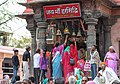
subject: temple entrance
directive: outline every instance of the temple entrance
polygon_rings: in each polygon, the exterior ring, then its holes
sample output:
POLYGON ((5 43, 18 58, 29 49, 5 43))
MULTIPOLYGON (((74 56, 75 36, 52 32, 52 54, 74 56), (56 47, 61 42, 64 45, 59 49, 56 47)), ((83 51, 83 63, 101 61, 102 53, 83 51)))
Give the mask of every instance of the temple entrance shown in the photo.
MULTIPOLYGON (((86 51, 86 39, 87 37, 86 36, 87 32, 84 32, 82 26, 80 22, 80 19, 63 19, 61 20, 52 21, 51 19, 48 23, 49 23, 48 28, 49 31, 47 35, 47 47, 48 49, 46 50, 51 50, 52 49, 54 44, 56 43, 54 42, 59 42, 60 44, 64 43, 65 37, 64 30, 67 29, 68 29, 69 33, 69 37, 72 38, 70 37, 75 37, 76 38, 78 50, 81 48, 84 48, 86 51), (49 35, 54 35, 52 36, 49 35), (51 41, 51 45, 50 43, 51 41)), ((67 45, 69 45, 69 42, 67 42, 67 45)))
POLYGON ((104 58, 104 57, 109 48, 110 45, 111 47, 111 41, 110 43, 111 36, 108 25, 108 18, 104 17, 100 17, 98 20, 98 24, 96 26, 96 43, 98 47, 98 52, 99 50, 100 57, 103 62, 104 58))

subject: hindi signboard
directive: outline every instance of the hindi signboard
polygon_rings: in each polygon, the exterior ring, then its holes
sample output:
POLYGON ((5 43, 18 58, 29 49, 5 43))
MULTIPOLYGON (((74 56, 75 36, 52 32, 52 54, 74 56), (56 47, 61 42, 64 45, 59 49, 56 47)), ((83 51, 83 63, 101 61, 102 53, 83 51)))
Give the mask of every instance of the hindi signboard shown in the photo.
POLYGON ((42 7, 44 8, 44 13, 46 20, 49 19, 54 19, 67 18, 80 17, 81 17, 81 15, 80 4, 78 3, 74 3, 70 4, 64 4, 54 5, 46 6, 42 7))

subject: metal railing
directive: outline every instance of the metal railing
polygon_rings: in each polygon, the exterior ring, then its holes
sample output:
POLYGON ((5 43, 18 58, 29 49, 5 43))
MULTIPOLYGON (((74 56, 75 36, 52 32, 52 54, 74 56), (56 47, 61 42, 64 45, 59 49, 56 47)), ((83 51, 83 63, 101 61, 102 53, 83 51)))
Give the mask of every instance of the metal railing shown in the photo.
POLYGON ((12 69, 13 71, 13 67, 2 67, 2 69, 12 69))
MULTIPOLYGON (((13 67, 0 67, 0 69, 4 70, 3 69, 9 70, 13 70, 13 67)), ((4 72, 6 73, 2 72, 4 73, 0 73, 0 75, 7 74, 8 75, 12 75, 14 73, 4 72)))

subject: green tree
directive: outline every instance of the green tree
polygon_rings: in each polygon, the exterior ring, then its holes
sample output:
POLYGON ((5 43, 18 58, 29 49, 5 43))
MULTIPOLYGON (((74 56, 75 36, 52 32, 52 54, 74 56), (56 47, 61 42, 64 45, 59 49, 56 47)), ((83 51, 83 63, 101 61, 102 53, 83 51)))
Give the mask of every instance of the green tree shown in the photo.
POLYGON ((26 46, 30 46, 31 44, 31 38, 24 36, 23 36, 19 39, 13 38, 11 44, 10 42, 11 47, 20 48, 25 48, 26 46))
MULTIPOLYGON (((14 16, 20 13, 19 12, 16 7, 17 6, 21 6, 17 4, 19 3, 16 2, 21 1, 25 1, 23 0, 0 0, 0 45, 9 46, 9 44, 13 34, 15 34, 13 33, 19 29, 15 30, 12 28, 11 27, 12 24, 9 23, 13 22, 16 23, 17 21, 18 20, 22 22, 22 20, 14 16), (14 9, 16 10, 13 10, 14 9)), ((13 38, 16 40, 18 39, 13 38)))
POLYGON ((15 17, 13 13, 9 10, 9 7, 12 3, 14 6, 13 0, 0 0, 0 37, 1 41, 0 39, 0 45, 8 46, 9 41, 8 43, 9 39, 8 41, 10 35, 10 31, 12 35, 12 30, 10 26, 7 24, 8 22, 13 20, 15 17))
POLYGON ((2 31, 6 31, 9 30, 10 32, 11 28, 10 29, 9 25, 7 25, 7 22, 13 19, 14 18, 14 14, 11 12, 10 11, 8 8, 11 3, 13 4, 13 0, 1 0, 0 5, 0 28, 2 31))

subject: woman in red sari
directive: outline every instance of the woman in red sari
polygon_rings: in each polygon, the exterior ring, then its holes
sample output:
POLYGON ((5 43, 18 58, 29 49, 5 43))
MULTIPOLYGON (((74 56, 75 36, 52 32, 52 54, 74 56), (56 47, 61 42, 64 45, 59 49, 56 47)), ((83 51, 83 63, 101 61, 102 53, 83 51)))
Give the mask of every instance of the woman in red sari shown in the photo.
POLYGON ((77 66, 78 57, 78 53, 76 43, 75 41, 75 45, 73 44, 70 45, 70 54, 71 58, 73 58, 75 62, 75 65, 72 67, 76 68, 77 66))
POLYGON ((65 81, 66 81, 68 77, 67 78, 68 73, 73 73, 74 70, 73 69, 71 65, 70 64, 70 46, 67 46, 67 47, 64 52, 64 54, 62 60, 63 67, 64 77, 65 81))
POLYGON ((73 75, 74 71, 74 68, 77 67, 78 54, 75 40, 73 43, 72 41, 69 47, 68 45, 64 52, 64 54, 62 60, 63 67, 64 77, 65 81, 68 82, 68 80, 69 76, 73 75), (70 60, 71 58, 74 59, 75 64, 73 65, 70 64, 70 60), (75 42, 75 43, 74 44, 74 42, 75 42))

